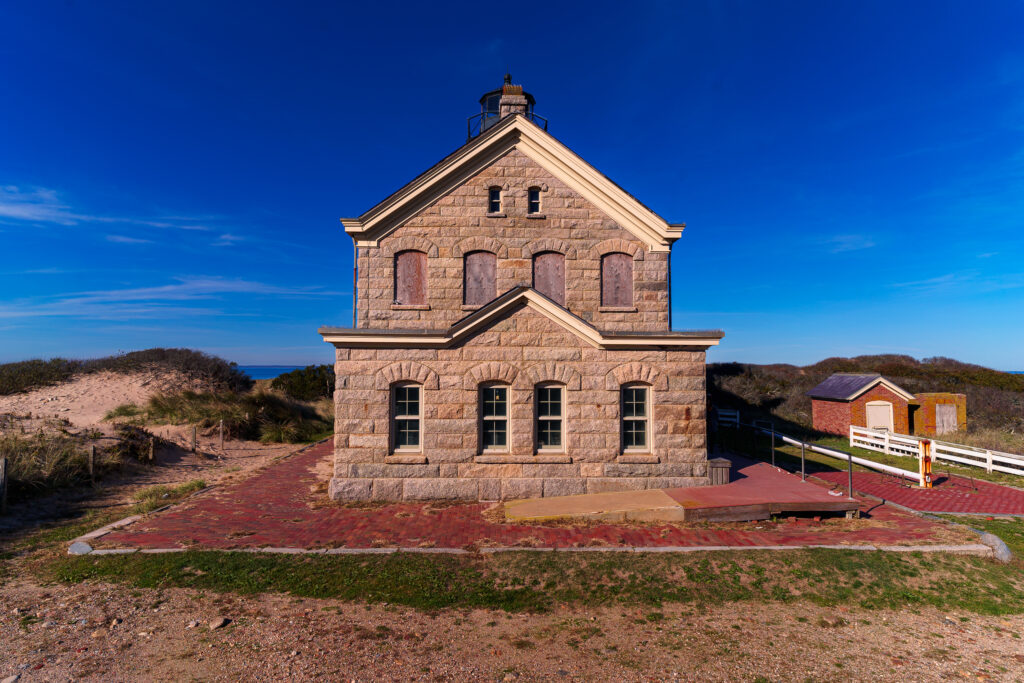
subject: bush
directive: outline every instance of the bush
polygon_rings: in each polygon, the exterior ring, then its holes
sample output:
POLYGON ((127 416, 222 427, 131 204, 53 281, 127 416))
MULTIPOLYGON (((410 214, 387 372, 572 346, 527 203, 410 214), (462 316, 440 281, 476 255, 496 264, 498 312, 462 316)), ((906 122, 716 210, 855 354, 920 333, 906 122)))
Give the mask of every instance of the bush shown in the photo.
POLYGON ((224 420, 225 434, 228 438, 294 443, 312 441, 330 435, 331 423, 312 407, 278 395, 262 392, 243 394, 228 392, 198 392, 186 391, 176 394, 158 395, 151 398, 144 409, 145 419, 152 422, 174 424, 196 424, 204 428, 213 428, 224 420))
MULTIPOLYGON (((87 438, 66 433, 45 433, 41 431, 31 435, 10 434, 0 435, 0 457, 6 457, 8 462, 9 489, 12 499, 22 499, 59 489, 89 484, 88 458, 89 446, 87 438)), ((148 457, 151 434, 137 427, 118 426, 118 441, 109 447, 97 447, 94 468, 95 477, 99 479, 108 471, 120 467, 128 460, 145 461, 148 457)))
POLYGON ((237 391, 248 390, 253 384, 252 380, 233 363, 195 350, 154 348, 104 358, 88 360, 72 360, 57 358, 47 360, 31 360, 0 365, 0 395, 9 394, 58 383, 69 380, 77 375, 103 371, 108 371, 127 374, 136 372, 165 370, 178 372, 193 380, 198 380, 218 389, 237 391))
POLYGON ((298 369, 281 375, 274 379, 271 384, 272 389, 283 391, 287 396, 300 400, 313 401, 322 398, 332 398, 335 386, 335 373, 332 365, 311 365, 302 369, 298 369))

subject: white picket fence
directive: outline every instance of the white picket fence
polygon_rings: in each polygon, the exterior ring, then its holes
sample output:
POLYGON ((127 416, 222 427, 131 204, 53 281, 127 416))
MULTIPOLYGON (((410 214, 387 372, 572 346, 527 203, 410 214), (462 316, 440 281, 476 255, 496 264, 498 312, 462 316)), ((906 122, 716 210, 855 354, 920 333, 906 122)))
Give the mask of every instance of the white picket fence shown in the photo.
POLYGON ((987 472, 1000 472, 1024 476, 1024 456, 983 449, 914 436, 893 433, 883 430, 876 430, 850 426, 850 446, 899 456, 920 457, 920 441, 927 440, 932 444, 931 455, 934 460, 943 460, 971 466, 983 467, 987 472))

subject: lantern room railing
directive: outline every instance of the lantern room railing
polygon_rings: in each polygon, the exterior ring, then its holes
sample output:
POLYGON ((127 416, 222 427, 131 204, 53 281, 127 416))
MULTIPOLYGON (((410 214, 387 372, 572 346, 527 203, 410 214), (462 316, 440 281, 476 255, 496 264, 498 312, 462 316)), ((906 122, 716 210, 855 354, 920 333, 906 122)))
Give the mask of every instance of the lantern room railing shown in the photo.
MULTIPOLYGON (((485 131, 489 128, 497 123, 501 118, 497 112, 481 112, 467 118, 467 141, 485 131)), ((521 114, 547 132, 548 126, 548 119, 532 112, 521 114)))

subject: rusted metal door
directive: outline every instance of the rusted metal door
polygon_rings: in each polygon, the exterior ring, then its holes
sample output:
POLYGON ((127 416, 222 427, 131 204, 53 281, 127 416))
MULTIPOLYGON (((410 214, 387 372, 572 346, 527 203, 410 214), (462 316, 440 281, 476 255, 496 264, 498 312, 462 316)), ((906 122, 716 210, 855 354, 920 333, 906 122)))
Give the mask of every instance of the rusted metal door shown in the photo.
POLYGON ((955 405, 951 404, 938 404, 935 406, 936 420, 936 434, 941 435, 957 431, 958 427, 957 422, 957 410, 955 405))
POLYGON ((399 304, 421 305, 427 303, 427 256, 424 252, 410 250, 399 252, 395 258, 395 302, 399 304))
POLYGON ((534 256, 533 265, 533 287, 561 305, 565 306, 565 272, 564 255, 557 252, 543 252, 534 256))
POLYGON ((601 305, 613 307, 633 307, 633 260, 631 255, 624 253, 611 253, 602 256, 601 277, 601 305))
POLYGON ((468 305, 484 305, 496 297, 496 255, 486 251, 475 251, 466 255, 464 261, 464 303, 468 305))

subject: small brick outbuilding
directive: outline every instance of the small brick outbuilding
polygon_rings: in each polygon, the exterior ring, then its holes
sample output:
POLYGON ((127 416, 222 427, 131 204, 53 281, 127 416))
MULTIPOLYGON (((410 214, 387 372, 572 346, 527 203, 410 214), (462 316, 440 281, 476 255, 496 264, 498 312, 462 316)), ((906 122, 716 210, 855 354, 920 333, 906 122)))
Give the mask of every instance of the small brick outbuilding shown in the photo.
POLYGON ((878 374, 836 373, 806 393, 812 400, 812 416, 814 428, 820 431, 844 436, 848 434, 850 426, 887 429, 893 432, 905 434, 909 433, 909 405, 916 400, 913 395, 878 374))

